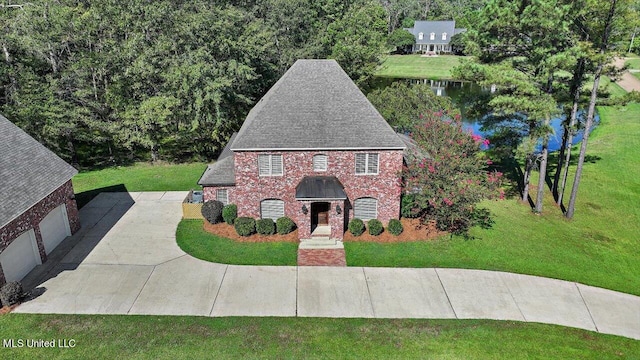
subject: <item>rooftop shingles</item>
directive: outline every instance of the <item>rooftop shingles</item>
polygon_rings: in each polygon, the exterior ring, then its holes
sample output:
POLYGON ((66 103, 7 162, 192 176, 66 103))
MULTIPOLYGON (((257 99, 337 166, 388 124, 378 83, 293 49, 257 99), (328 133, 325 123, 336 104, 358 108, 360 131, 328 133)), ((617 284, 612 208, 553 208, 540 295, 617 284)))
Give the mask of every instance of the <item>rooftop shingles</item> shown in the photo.
POLYGON ((249 113, 231 148, 232 151, 330 149, 403 149, 405 146, 392 129, 338 64, 335 60, 298 60, 276 83, 249 113))
POLYGON ((78 172, 71 166, 0 114, 0 227, 4 226, 71 179, 78 172))
POLYGON ((230 149, 236 137, 237 133, 234 133, 230 138, 225 147, 219 156, 216 162, 207 166, 207 168, 198 182, 199 185, 215 185, 219 186, 224 185, 235 185, 235 165, 233 153, 230 149))

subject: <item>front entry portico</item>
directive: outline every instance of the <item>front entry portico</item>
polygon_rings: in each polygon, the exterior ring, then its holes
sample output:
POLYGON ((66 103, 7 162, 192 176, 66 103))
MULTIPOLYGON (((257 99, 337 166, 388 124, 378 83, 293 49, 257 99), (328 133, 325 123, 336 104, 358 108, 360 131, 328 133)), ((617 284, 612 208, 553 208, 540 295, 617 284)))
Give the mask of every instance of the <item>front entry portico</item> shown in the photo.
POLYGON ((296 199, 301 204, 302 213, 297 222, 299 234, 301 240, 321 236, 328 239, 341 240, 344 233, 344 207, 347 197, 343 186, 337 178, 332 176, 315 176, 313 177, 306 177, 302 179, 296 188, 296 199))

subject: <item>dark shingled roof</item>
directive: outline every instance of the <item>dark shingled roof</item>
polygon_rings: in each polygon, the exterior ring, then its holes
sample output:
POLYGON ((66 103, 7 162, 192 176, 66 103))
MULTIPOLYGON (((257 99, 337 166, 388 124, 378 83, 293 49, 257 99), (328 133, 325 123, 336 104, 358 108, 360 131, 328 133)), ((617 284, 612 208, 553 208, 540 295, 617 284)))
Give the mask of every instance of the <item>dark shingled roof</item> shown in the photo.
POLYGON ((397 136, 393 130, 341 68, 335 60, 298 60, 251 110, 241 128, 231 148, 233 151, 331 149, 404 149, 404 144, 397 136))
POLYGON ((216 162, 208 166, 198 182, 199 185, 210 186, 235 185, 235 166, 233 153, 230 148, 238 133, 234 133, 230 138, 227 144, 219 156, 216 162))
POLYGON ((296 187, 296 199, 346 199, 347 197, 343 186, 337 178, 333 176, 314 176, 312 177, 304 177, 296 187))
POLYGON ((414 35, 417 44, 449 44, 451 37, 454 35, 464 31, 467 29, 455 29, 455 21, 414 21, 414 28, 407 28, 406 30, 410 32, 414 35), (447 32, 447 36, 446 40, 442 40, 442 34, 447 32), (430 36, 431 32, 435 34, 434 40, 430 40, 430 36), (423 32, 423 39, 419 40, 419 33, 423 32))
POLYGON ((71 179, 78 171, 0 114, 0 227, 4 226, 71 179))

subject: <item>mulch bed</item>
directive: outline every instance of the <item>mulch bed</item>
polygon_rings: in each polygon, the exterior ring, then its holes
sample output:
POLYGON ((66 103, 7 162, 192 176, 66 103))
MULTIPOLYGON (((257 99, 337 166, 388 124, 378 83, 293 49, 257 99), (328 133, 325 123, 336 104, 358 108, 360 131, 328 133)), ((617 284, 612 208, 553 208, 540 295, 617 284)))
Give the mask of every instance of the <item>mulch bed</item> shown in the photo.
POLYGON ((375 242, 382 243, 405 242, 431 240, 446 234, 446 232, 440 231, 435 227, 435 223, 430 223, 427 225, 421 223, 419 219, 412 219, 402 218, 400 220, 403 226, 403 232, 397 236, 388 232, 386 228, 384 230, 380 235, 374 236, 369 234, 368 229, 361 235, 357 237, 353 235, 348 231, 345 233, 343 241, 346 242, 375 242))
POLYGON ((0 315, 8 314, 9 313, 19 305, 20 304, 13 304, 15 305, 8 306, 4 306, 1 308, 0 309, 0 315))
MULTIPOLYGON (((440 231, 436 228, 434 222, 427 225, 421 224, 419 219, 410 219, 402 218, 403 232, 397 236, 390 233, 385 229, 382 234, 375 236, 369 234, 367 229, 362 235, 355 237, 348 230, 344 235, 343 242, 375 242, 382 243, 405 242, 431 240, 446 234, 446 232, 440 231)), ((290 242, 297 243, 299 242, 297 229, 290 233, 285 235, 273 234, 275 235, 264 235, 256 234, 246 237, 237 234, 234 227, 225 223, 211 224, 205 220, 204 223, 204 230, 212 234, 240 242, 247 242, 251 243, 264 242, 290 242)))
POLYGON ((297 229, 290 233, 285 235, 276 234, 272 235, 268 235, 254 234, 247 237, 238 235, 234 227, 234 226, 225 223, 211 224, 208 221, 204 220, 204 230, 215 235, 241 242, 248 242, 252 243, 263 242, 290 242, 299 243, 297 229))

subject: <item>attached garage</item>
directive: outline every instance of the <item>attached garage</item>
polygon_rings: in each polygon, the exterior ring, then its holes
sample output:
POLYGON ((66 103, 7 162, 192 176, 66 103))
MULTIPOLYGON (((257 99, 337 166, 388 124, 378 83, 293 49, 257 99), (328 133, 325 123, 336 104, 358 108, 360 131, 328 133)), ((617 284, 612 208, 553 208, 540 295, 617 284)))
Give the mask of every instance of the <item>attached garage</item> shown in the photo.
POLYGON ((6 248, 0 254, 0 263, 2 267, 6 281, 19 281, 25 276, 37 265, 41 263, 39 254, 36 243, 35 235, 33 230, 29 230, 18 237, 6 248))
POLYGON ((66 208, 64 204, 62 204, 54 209, 46 215, 39 225, 40 230, 45 250, 47 255, 57 247, 59 243, 67 237, 71 235, 69 224, 67 219, 66 208))

